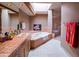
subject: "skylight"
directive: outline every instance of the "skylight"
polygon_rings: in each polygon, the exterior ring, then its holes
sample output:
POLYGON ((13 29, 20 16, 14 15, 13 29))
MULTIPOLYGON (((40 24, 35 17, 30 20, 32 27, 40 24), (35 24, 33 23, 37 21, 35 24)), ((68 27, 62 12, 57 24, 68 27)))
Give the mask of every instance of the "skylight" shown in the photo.
POLYGON ((34 11, 48 11, 48 10, 51 5, 50 3, 31 3, 32 7, 33 7, 34 11))

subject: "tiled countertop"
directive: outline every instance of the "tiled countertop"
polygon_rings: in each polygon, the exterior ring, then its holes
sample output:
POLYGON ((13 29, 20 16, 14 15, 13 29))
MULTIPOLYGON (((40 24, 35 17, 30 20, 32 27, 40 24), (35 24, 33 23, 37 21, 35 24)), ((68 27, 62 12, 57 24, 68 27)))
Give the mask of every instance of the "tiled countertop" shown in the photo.
POLYGON ((30 39, 28 38, 29 34, 30 33, 22 33, 16 36, 11 40, 9 40, 5 42, 1 43, 0 41, 0 57, 7 57, 11 55, 13 51, 14 52, 26 39, 30 39))

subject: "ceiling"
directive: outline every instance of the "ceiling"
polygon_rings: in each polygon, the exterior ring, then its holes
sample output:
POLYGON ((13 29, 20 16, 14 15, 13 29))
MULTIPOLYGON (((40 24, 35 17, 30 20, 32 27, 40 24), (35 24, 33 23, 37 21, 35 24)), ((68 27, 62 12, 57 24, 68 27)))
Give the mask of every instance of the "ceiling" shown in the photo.
POLYGON ((31 4, 33 8, 35 13, 39 14, 43 14, 41 13, 46 14, 47 14, 47 12, 51 5, 51 3, 31 3, 31 4))
POLYGON ((57 9, 61 8, 62 3, 60 2, 53 2, 49 9, 57 9))
POLYGON ((40 14, 48 14, 48 10, 51 9, 49 10, 54 10, 56 12, 60 12, 62 3, 60 2, 50 2, 46 3, 48 2, 44 2, 36 3, 32 2, 31 4, 35 12, 35 13, 40 14))
MULTIPOLYGON (((33 7, 33 10, 34 10, 34 14, 48 14, 48 11, 49 9, 54 10, 55 13, 57 13, 60 12, 61 9, 61 5, 62 3, 61 2, 37 2, 37 3, 36 2, 30 2, 31 6, 33 7)), ((21 7, 20 7, 24 12, 27 13, 28 15, 33 15, 32 13, 27 6, 28 3, 26 3, 24 4, 24 3, 18 3, 18 4, 17 3, 13 3, 16 4, 21 7), (19 5, 20 4, 20 5, 19 5)), ((15 12, 9 11, 9 13, 14 13, 15 12)), ((4 8, 0 6, 0 8, 4 8)))

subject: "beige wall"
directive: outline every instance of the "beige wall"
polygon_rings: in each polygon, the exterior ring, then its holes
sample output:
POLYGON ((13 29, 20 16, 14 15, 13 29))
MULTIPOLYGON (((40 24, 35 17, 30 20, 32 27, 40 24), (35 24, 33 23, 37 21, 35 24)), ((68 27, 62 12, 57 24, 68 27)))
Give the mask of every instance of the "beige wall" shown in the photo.
POLYGON ((30 21, 29 16, 20 10, 19 13, 20 14, 11 14, 10 17, 10 25, 13 29, 17 29, 17 23, 18 25, 21 21, 25 26, 24 30, 25 28, 25 30, 29 30, 30 25, 29 22, 30 21))
POLYGON ((29 16, 20 10, 20 13, 19 18, 20 22, 26 23, 25 24, 26 27, 25 30, 30 30, 30 20, 29 16))
POLYGON ((47 28, 48 23, 47 25, 47 15, 43 14, 41 14, 37 15, 39 14, 36 15, 31 17, 30 21, 31 25, 31 30, 33 30, 33 24, 41 24, 42 26, 42 31, 46 26, 47 28))
POLYGON ((66 31, 64 30, 66 29, 65 26, 66 28, 65 23, 68 22, 75 21, 79 22, 79 4, 63 4, 62 8, 61 9, 61 14, 62 12, 61 17, 61 21, 62 19, 61 24, 61 29, 62 27, 61 32, 62 36, 63 34, 62 38, 65 39, 65 35, 66 31))
MULTIPOLYGON (((61 12, 61 37, 63 45, 66 41, 65 42, 66 36, 66 25, 65 27, 66 22, 69 22, 74 21, 79 22, 79 4, 77 3, 66 3, 62 5, 61 12)), ((73 52, 74 54, 76 52, 77 55, 79 55, 79 48, 75 49, 71 48, 71 49, 73 52)), ((66 46, 65 45, 65 47, 66 47, 66 46)))
POLYGON ((60 11, 56 13, 53 11, 53 29, 56 29, 62 25, 60 25, 61 23, 61 11, 60 11))
POLYGON ((17 29, 17 24, 19 24, 19 15, 17 14, 10 14, 10 28, 17 29))

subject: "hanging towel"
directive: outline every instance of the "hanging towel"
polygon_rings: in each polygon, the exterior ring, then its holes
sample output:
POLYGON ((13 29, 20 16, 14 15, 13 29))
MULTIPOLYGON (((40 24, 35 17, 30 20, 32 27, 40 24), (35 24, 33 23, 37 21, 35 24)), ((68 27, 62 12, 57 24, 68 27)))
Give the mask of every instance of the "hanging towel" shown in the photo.
POLYGON ((66 42, 69 43, 70 39, 70 23, 67 22, 66 25, 66 42))
POLYGON ((78 47, 78 28, 79 26, 76 25, 79 23, 75 22, 69 22, 71 23, 67 23, 66 28, 67 26, 66 32, 67 30, 66 35, 66 40, 70 45, 71 47, 76 48, 78 47))
POLYGON ((78 31, 77 22, 71 22, 70 25, 70 41, 69 39, 70 46, 75 48, 78 47, 78 31))

